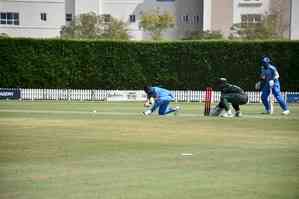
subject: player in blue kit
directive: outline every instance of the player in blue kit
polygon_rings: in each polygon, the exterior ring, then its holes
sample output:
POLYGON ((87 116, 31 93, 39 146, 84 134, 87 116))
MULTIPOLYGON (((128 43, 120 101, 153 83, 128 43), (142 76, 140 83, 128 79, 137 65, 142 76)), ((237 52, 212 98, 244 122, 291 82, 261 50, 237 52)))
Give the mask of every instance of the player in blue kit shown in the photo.
POLYGON ((290 113, 290 112, 286 103, 282 95, 281 95, 279 78, 279 74, 276 68, 272 63, 270 58, 266 56, 263 56, 261 62, 262 66, 260 78, 261 78, 261 87, 260 89, 262 93, 261 96, 262 101, 266 111, 266 114, 272 114, 271 108, 272 110, 271 104, 269 98, 270 93, 272 92, 272 93, 283 110, 282 114, 287 115, 290 113))
POLYGON ((155 99, 153 100, 153 104, 151 108, 143 112, 145 116, 146 115, 149 115, 155 111, 156 109, 160 109, 158 111, 159 115, 165 115, 173 112, 177 112, 179 108, 180 107, 173 108, 169 107, 170 102, 175 100, 174 96, 172 94, 169 90, 163 88, 157 87, 146 86, 145 85, 144 90, 147 95, 147 99, 148 99, 146 103, 148 105, 151 101, 151 99, 155 99))

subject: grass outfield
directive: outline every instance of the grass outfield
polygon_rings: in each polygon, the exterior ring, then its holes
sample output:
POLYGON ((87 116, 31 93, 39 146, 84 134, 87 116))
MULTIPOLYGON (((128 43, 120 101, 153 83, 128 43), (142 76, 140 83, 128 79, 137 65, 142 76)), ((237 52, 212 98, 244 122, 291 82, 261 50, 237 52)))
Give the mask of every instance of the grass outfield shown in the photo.
POLYGON ((203 104, 181 104, 183 110, 176 116, 159 117, 155 116, 146 117, 140 114, 143 110, 142 103, 71 102, 41 101, 34 102, 0 101, 0 199, 85 199, 89 198, 108 199, 193 199, 197 198, 216 199, 299 199, 299 105, 290 105, 291 115, 287 116, 280 115, 280 109, 276 106, 274 115, 261 115, 262 105, 247 105, 243 107, 244 118, 217 118, 203 117, 203 104))

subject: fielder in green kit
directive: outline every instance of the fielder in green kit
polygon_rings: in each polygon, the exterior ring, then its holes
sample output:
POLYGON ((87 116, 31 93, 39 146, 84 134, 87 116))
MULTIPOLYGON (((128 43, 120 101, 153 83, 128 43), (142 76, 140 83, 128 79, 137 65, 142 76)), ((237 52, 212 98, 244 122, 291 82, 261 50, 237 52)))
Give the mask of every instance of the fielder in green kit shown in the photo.
POLYGON ((245 105, 248 101, 248 97, 246 93, 245 93, 243 89, 235 85, 231 84, 228 83, 226 78, 219 78, 216 83, 216 85, 221 91, 221 95, 219 104, 212 110, 210 115, 212 116, 233 117, 233 115, 231 112, 230 108, 230 104, 231 104, 235 111, 235 116, 240 118, 241 114, 240 109, 240 105, 245 105))

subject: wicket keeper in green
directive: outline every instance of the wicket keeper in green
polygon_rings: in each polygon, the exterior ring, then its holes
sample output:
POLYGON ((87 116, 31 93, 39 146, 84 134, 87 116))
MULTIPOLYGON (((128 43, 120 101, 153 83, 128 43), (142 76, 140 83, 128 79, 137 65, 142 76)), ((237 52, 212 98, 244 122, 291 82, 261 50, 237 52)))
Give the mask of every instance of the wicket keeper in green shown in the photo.
POLYGON ((248 97, 246 93, 245 93, 243 89, 235 85, 231 84, 228 83, 226 78, 219 78, 216 83, 216 87, 220 89, 221 91, 221 95, 219 104, 211 111, 211 116, 234 117, 230 109, 230 105, 231 103, 235 111, 235 116, 240 118, 241 114, 240 109, 240 105, 245 105, 248 101, 248 97), (224 113, 221 112, 225 111, 224 112, 224 113))

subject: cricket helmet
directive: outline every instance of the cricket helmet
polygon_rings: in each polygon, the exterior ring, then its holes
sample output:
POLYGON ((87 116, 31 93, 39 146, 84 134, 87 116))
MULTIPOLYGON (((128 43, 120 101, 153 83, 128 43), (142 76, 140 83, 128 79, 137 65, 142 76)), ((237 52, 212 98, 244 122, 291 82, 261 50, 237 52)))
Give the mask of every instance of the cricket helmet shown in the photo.
POLYGON ((153 92, 153 88, 150 86, 144 86, 144 89, 145 93, 149 94, 153 92))
POLYGON ((228 82, 227 81, 227 79, 223 77, 221 77, 221 79, 220 77, 218 81, 224 83, 228 82))
POLYGON ((227 79, 223 77, 219 78, 218 78, 216 82, 216 86, 220 88, 221 88, 227 83, 227 79))
POLYGON ((263 56, 261 60, 261 64, 264 66, 266 66, 271 63, 271 59, 267 56, 263 56))

